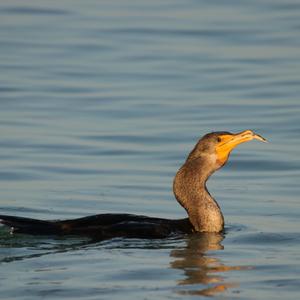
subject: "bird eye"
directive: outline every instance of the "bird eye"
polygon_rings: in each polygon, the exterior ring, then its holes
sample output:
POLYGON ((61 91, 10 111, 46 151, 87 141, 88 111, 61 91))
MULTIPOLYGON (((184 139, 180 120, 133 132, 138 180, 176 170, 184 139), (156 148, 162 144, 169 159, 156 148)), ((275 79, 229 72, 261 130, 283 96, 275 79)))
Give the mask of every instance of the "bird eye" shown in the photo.
POLYGON ((222 140, 221 137, 217 137, 217 141, 219 144, 222 140))

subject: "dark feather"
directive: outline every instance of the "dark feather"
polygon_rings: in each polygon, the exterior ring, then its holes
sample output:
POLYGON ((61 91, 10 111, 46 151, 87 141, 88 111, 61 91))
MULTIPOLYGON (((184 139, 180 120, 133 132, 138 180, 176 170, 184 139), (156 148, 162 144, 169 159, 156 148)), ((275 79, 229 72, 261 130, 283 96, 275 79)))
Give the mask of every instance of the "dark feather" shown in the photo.
POLYGON ((95 239, 106 239, 116 237, 141 238, 163 238, 168 236, 172 233, 189 233, 193 231, 192 226, 188 219, 176 220, 172 220, 127 214, 100 214, 81 218, 69 220, 46 221, 28 218, 2 215, 0 215, 0 223, 10 227, 12 232, 22 233, 34 235, 76 235, 89 236, 95 239))

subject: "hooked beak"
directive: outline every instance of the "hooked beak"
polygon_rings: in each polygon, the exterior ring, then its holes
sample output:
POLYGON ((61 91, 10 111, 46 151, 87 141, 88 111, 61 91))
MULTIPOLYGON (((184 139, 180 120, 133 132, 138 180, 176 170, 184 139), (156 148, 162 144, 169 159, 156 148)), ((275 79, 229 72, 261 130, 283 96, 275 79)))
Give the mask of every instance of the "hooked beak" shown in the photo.
POLYGON ((228 144, 227 146, 234 148, 238 145, 245 142, 255 139, 259 140, 263 142, 267 142, 267 140, 266 139, 250 130, 246 130, 241 132, 240 133, 234 134, 224 139, 224 143, 221 143, 221 146, 227 144, 228 144))
POLYGON ((218 160, 222 165, 226 162, 231 151, 238 145, 252 140, 255 139, 259 140, 263 142, 267 142, 267 140, 266 139, 250 130, 246 130, 236 134, 227 134, 220 136, 221 140, 217 145, 216 148, 217 158, 218 160))

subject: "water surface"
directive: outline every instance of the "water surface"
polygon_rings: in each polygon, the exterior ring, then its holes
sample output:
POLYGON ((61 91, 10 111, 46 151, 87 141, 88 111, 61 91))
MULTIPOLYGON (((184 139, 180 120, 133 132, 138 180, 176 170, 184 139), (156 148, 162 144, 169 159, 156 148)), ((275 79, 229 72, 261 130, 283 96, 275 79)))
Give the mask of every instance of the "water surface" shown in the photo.
POLYGON ((207 1, 69 1, 13 1, 0 2, 0 166, 0 199, 1 213, 46 219, 69 218, 108 212, 124 212, 172 218, 184 217, 185 213, 172 196, 172 181, 174 175, 200 136, 214 130, 240 131, 251 128, 268 139, 270 144, 254 142, 242 145, 232 153, 230 162, 209 180, 209 189, 222 207, 226 222, 226 234, 181 236, 163 240, 128 240, 118 239, 96 243, 80 238, 47 238, 12 235, 2 227, 0 233, 0 275, 1 296, 7 299, 191 299, 212 296, 222 299, 298 299, 300 290, 299 178, 300 104, 300 5, 294 1, 207 1))

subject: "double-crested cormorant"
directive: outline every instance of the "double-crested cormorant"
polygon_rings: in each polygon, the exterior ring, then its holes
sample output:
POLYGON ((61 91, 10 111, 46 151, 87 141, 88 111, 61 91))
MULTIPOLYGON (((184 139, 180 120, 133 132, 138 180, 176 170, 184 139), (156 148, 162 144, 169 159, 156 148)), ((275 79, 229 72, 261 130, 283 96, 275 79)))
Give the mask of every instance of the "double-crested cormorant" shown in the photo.
POLYGON ((255 139, 265 142, 265 139, 250 130, 248 130, 235 134, 228 132, 215 132, 207 134, 200 139, 188 156, 185 162, 179 170, 174 178, 173 189, 177 201, 184 207, 188 214, 188 218, 176 220, 157 218, 127 214, 101 214, 70 220, 56 220, 46 221, 13 216, 0 215, 0 223, 4 224, 11 227, 11 232, 15 232, 36 235, 80 235, 89 236, 98 240, 116 237, 149 238, 162 238, 174 233, 209 232, 221 232, 224 228, 224 219, 219 206, 209 193, 206 187, 206 182, 212 173, 223 166, 227 162, 230 152, 239 144, 255 139))

